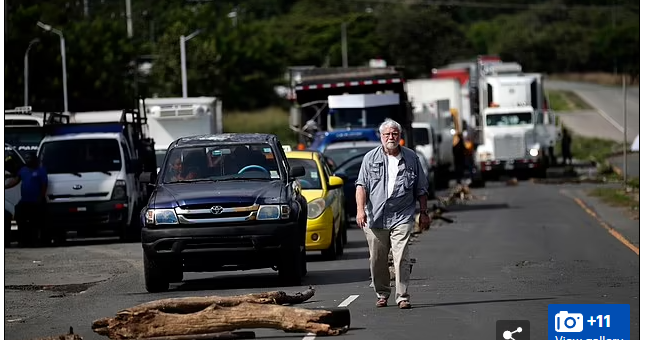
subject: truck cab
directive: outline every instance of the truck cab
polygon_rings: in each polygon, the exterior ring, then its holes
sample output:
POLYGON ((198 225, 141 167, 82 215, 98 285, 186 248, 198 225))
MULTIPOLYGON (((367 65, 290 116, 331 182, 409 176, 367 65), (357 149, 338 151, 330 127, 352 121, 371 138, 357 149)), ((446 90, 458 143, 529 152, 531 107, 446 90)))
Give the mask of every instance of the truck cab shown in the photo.
POLYGON ((44 125, 44 136, 38 150, 38 157, 48 173, 48 205, 47 218, 52 228, 59 236, 75 230, 80 235, 95 236, 98 232, 107 230, 116 232, 122 240, 136 239, 139 233, 137 217, 139 210, 147 198, 146 188, 139 183, 138 176, 144 168, 150 168, 154 142, 146 137, 143 127, 146 123, 137 110, 124 110, 120 121, 114 122, 80 123, 70 123, 70 116, 58 115, 53 123, 44 125))
POLYGON ((540 176, 545 169, 545 151, 540 142, 540 137, 535 122, 535 109, 531 106, 526 105, 515 107, 496 107, 488 108, 483 111, 484 128, 483 143, 478 146, 476 158, 480 166, 484 178, 491 179, 497 178, 503 174, 536 175, 540 176))

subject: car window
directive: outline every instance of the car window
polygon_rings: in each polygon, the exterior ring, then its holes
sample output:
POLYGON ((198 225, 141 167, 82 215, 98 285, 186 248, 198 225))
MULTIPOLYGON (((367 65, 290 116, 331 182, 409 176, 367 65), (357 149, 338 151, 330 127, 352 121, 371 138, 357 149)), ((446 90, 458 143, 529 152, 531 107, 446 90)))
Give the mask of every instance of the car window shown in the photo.
POLYGON ((122 167, 122 160, 119 142, 113 139, 84 139, 82 140, 59 140, 47 142, 42 145, 40 153, 40 157, 43 165, 49 174, 82 173, 86 172, 119 171, 122 167))
POLYGON ((363 146, 361 147, 352 147, 336 149, 329 149, 324 152, 324 155, 332 160, 334 164, 338 165, 343 163, 347 160, 351 158, 360 154, 364 154, 371 150, 375 148, 375 146, 363 146))
POLYGON ((256 143, 252 144, 236 144, 175 148, 169 151, 169 155, 165 161, 163 178, 165 183, 169 183, 202 180, 262 179, 268 180, 281 179, 276 158, 270 145, 266 143, 256 143))
POLYGON ((300 183, 303 190, 309 190, 307 189, 318 190, 322 190, 322 181, 327 181, 327 176, 319 171, 317 164, 314 160, 308 159, 301 159, 289 158, 288 161, 291 167, 298 166, 303 166, 305 170, 305 176, 299 177, 298 179, 300 183))

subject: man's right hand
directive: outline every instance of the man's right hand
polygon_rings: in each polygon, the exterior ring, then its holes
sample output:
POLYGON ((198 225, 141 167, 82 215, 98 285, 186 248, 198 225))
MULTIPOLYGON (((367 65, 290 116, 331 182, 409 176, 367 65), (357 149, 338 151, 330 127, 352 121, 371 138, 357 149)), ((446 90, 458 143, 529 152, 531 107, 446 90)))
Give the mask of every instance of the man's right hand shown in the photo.
POLYGON ((356 220, 357 224, 360 228, 364 228, 367 224, 367 217, 365 211, 361 210, 359 210, 357 211, 356 220))

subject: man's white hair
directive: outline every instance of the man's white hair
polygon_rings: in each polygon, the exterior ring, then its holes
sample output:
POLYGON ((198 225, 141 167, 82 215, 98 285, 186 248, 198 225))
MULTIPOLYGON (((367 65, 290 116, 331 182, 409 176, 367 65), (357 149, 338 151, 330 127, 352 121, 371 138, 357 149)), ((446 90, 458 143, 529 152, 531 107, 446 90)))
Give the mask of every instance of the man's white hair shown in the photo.
POLYGON ((385 129, 390 128, 396 129, 397 131, 401 132, 402 129, 400 124, 397 122, 391 119, 386 119, 379 127, 379 132, 382 133, 383 133, 385 129))

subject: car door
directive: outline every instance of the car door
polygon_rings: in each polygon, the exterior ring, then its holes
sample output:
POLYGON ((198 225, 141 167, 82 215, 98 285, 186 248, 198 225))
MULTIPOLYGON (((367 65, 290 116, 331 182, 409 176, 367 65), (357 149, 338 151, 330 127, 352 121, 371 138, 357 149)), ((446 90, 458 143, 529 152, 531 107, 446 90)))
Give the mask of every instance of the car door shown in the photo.
MULTIPOLYGON (((16 176, 18 172, 24 165, 24 161, 20 155, 16 151, 13 147, 5 145, 5 184, 8 179, 16 176)), ((5 211, 9 212, 13 217, 15 210, 15 206, 19 201, 21 197, 20 184, 10 189, 5 189, 5 211)))

